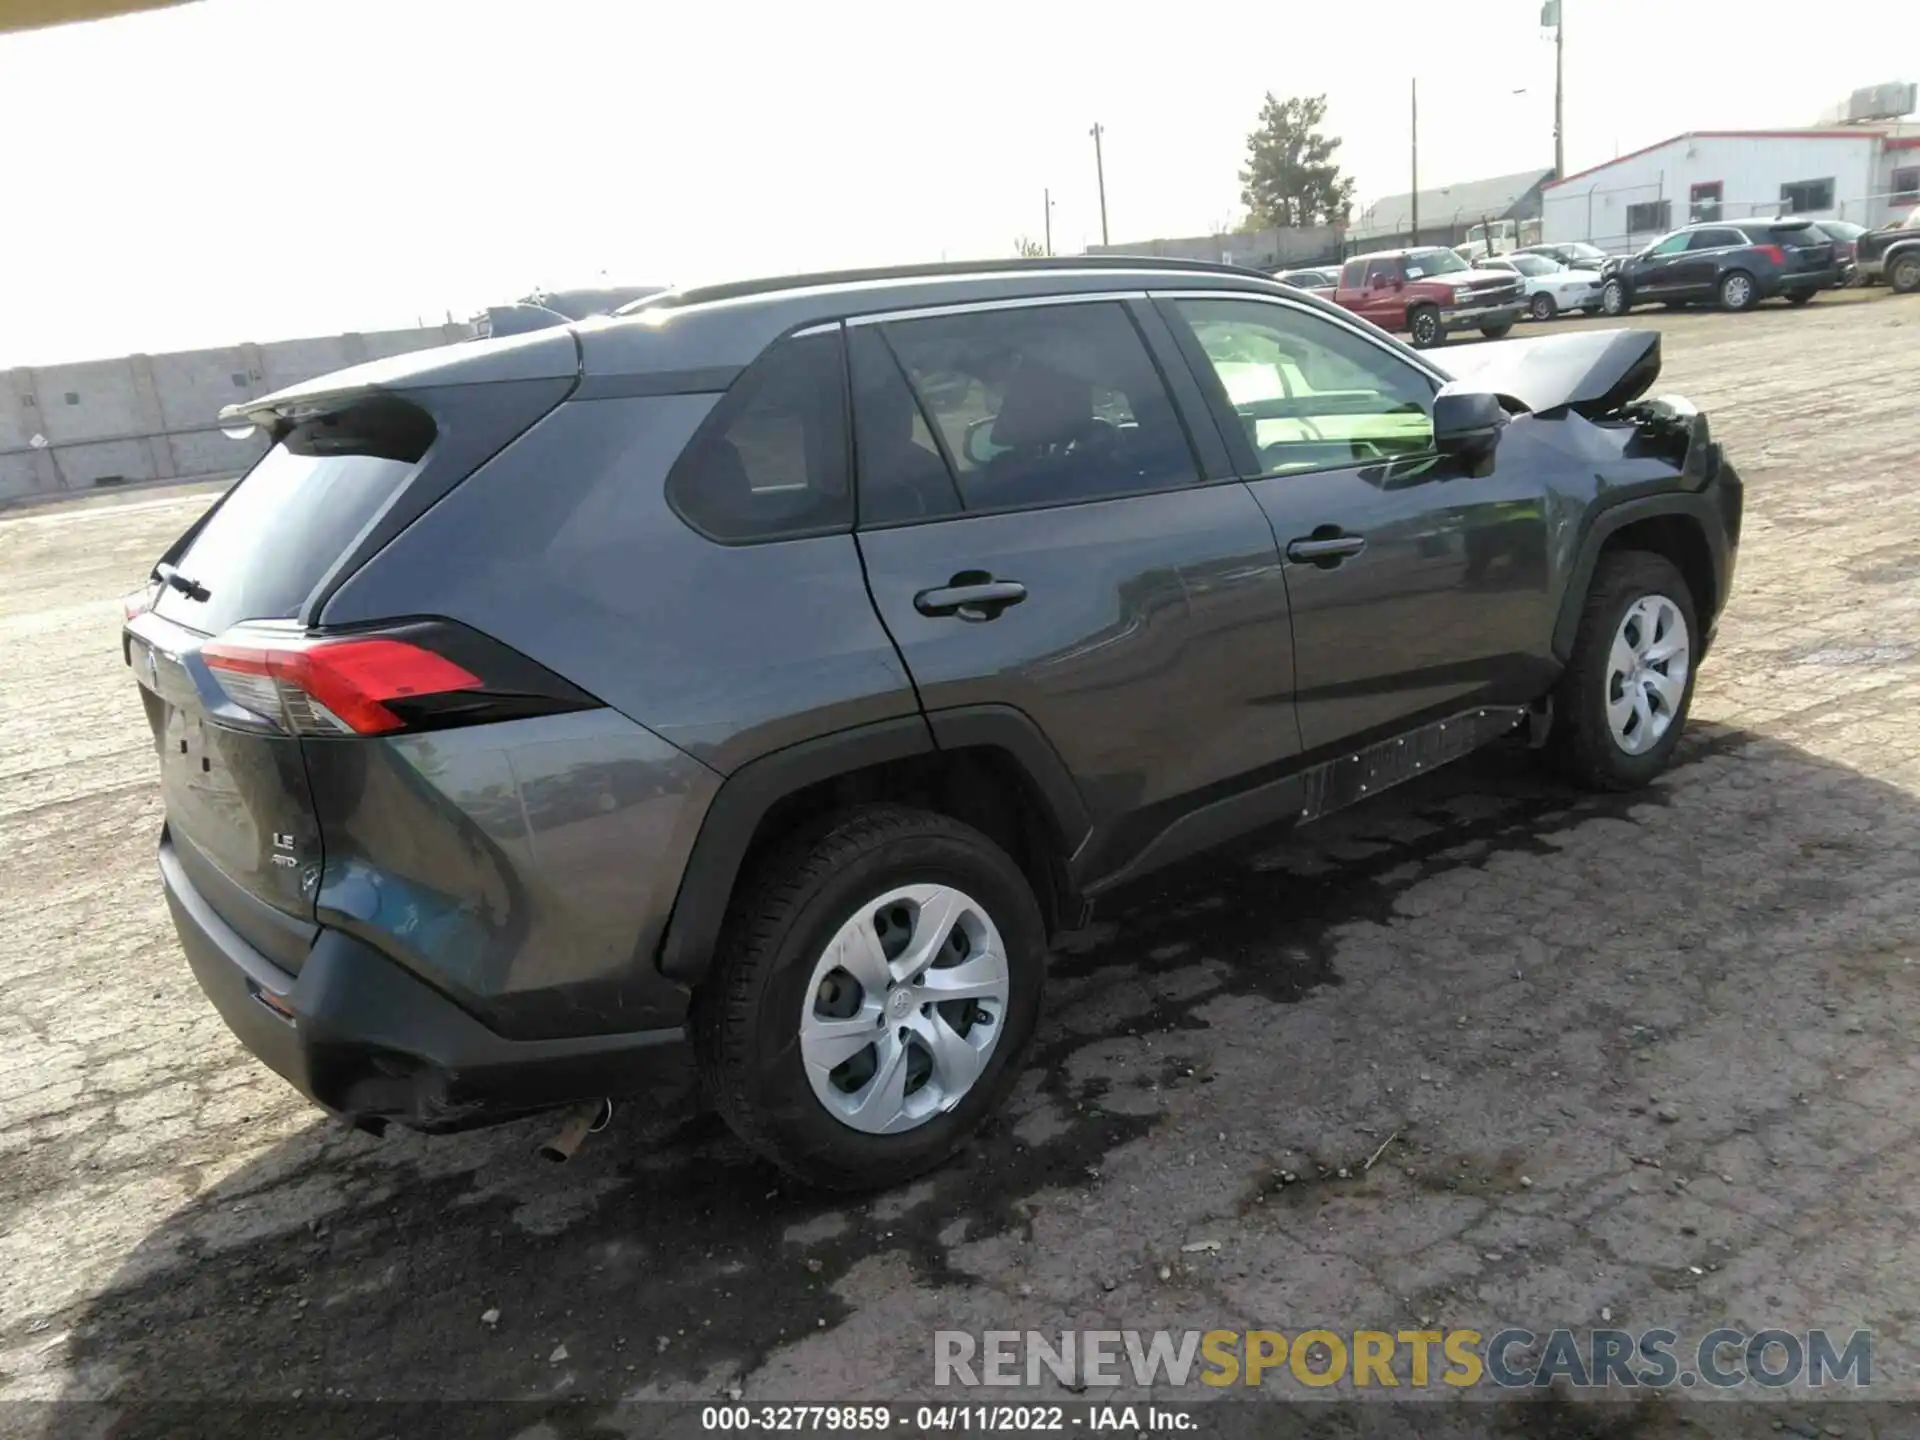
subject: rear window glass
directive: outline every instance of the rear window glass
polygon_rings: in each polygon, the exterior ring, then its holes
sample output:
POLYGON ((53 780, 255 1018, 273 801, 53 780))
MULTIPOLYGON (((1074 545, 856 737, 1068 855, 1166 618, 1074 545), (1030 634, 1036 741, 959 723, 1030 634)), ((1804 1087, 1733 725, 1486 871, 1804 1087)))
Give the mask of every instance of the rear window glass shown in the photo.
POLYGON ((176 574, 205 592, 199 600, 173 587, 163 587, 155 608, 159 615, 210 635, 244 620, 293 618, 329 571, 351 548, 413 474, 432 434, 431 423, 416 410, 396 435, 389 416, 373 435, 358 432, 351 417, 335 417, 295 432, 274 447, 239 483, 174 563, 176 574))

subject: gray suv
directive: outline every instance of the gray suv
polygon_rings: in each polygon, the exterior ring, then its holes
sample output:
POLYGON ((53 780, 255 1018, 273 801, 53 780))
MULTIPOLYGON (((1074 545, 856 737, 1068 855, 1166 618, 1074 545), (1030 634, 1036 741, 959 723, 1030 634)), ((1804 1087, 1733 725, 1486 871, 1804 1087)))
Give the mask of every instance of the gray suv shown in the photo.
POLYGON ((696 1063, 711 1102, 752 1146, 809 1182, 883 1186, 940 1162, 1014 1084, 1038 1022, 1050 939, 1122 883, 1258 827, 1311 820, 1519 730, 1589 786, 1641 786, 1669 764, 1732 574, 1743 492, 1703 419, 1681 400, 1641 400, 1660 370, 1657 334, 1616 330, 1474 348, 1443 368, 1359 318, 1259 274, 1197 263, 1110 257, 825 274, 664 294, 596 320, 384 360, 248 402, 237 415, 271 432, 267 456, 166 553, 130 606, 123 642, 156 742, 166 809, 158 862, 180 941, 204 991, 251 1050, 320 1105, 360 1126, 443 1130, 644 1091, 696 1063))

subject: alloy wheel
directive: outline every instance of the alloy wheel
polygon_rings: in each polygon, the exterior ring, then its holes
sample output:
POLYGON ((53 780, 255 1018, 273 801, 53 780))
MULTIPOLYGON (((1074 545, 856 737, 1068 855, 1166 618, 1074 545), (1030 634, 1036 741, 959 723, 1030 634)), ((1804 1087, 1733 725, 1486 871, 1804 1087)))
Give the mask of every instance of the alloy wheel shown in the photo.
POLYGON ((842 1124, 870 1134, 893 1134, 911 1130, 958 1106, 982 1074, 1004 1027, 1011 986, 1005 944, 984 907, 960 890, 937 883, 896 888, 862 905, 825 946, 807 987, 798 1029, 803 1064, 815 1097, 842 1124))
POLYGON ((1736 274, 1728 277, 1723 286, 1723 298, 1729 309, 1740 309, 1746 306, 1752 296, 1752 281, 1744 275, 1736 274))
POLYGON ((1629 606, 1618 627, 1609 652, 1606 703, 1608 724, 1615 743, 1628 755, 1642 755, 1659 743, 1675 722, 1685 695, 1690 661, 1690 639, 1686 622, 1679 606, 1665 595, 1645 595, 1629 606))

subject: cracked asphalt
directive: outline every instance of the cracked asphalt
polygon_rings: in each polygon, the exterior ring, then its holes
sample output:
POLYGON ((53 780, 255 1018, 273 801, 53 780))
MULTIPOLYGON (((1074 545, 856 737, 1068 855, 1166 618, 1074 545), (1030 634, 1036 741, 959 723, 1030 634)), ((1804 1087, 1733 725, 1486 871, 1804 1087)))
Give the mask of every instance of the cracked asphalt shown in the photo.
MULTIPOLYGON (((903 1399, 930 1395, 934 1329, 1619 1327, 1872 1330, 1875 1397, 1920 1399, 1920 918, 1920 410, 1920 299, 1875 294, 1798 311, 1634 317, 1667 333, 1662 385, 1705 407, 1748 481, 1748 517, 1733 602, 1702 674, 1680 763, 1647 793, 1595 800, 1560 788, 1518 750, 1492 750, 1313 827, 1202 859, 1134 890, 1057 950, 1039 1048, 1008 1113, 957 1162, 906 1190, 853 1203, 794 1190, 680 1096, 628 1107, 565 1168, 537 1161, 534 1123, 448 1139, 372 1139, 335 1127, 240 1049, 196 990, 167 923, 151 856, 161 812, 148 735, 116 645, 117 600, 211 492, 163 490, 0 516, 0 1401, 561 1399, 596 1417, 624 1398, 903 1399)), ((1691 1396, 1607 1411, 1604 1429, 1551 1430, 1512 1405, 1435 1405, 1477 1432, 1603 1435, 1742 1433, 1756 1412, 1691 1396)), ((1795 1434, 1915 1433, 1920 1423, 1789 1391, 1763 1413, 1795 1434)), ((80 1433, 77 1409, 9 1404, 0 1424, 22 1433, 80 1433)), ((1310 1394, 1276 1371, 1264 1394, 1310 1394)))

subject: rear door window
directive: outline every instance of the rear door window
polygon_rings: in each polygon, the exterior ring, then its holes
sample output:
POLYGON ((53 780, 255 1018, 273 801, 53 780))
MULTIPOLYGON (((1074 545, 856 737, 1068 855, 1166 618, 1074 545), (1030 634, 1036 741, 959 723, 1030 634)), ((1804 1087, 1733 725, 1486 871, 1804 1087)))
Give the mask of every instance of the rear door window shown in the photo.
POLYGON ((236 486, 173 563, 181 584, 194 587, 192 593, 165 585, 154 607, 158 615, 204 633, 215 634, 243 620, 294 618, 334 566, 353 548, 415 473, 435 431, 426 414, 400 401, 382 398, 304 423, 275 445, 236 486))
POLYGON ((1728 229, 1707 229, 1692 232, 1688 247, 1690 251, 1698 251, 1736 247, 1747 243, 1745 239, 1739 232, 1728 229))
POLYGON ((721 543, 746 543, 850 529, 853 515, 845 430, 845 382, 840 331, 828 332, 778 341, 737 380, 669 473, 665 492, 677 513, 696 530, 721 543))
POLYGON ((1196 482, 1199 473, 1181 421, 1135 325, 1120 303, 1097 302, 1009 308, 895 322, 882 328, 952 463, 968 511, 1039 507, 1168 489, 1196 482))

